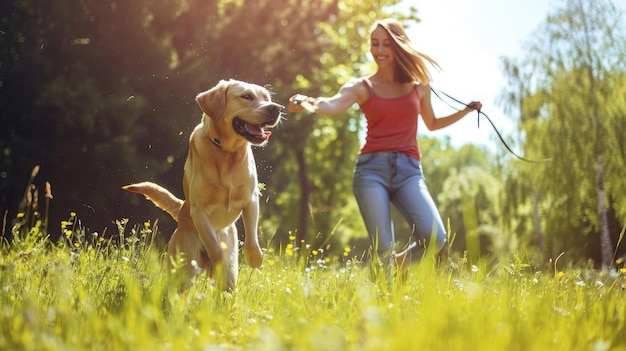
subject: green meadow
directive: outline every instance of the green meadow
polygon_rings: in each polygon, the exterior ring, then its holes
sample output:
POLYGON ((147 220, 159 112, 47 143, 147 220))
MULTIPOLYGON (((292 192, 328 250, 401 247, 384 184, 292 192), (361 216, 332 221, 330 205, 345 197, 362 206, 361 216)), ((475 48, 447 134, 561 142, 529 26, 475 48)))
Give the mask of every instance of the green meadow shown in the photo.
MULTIPOLYGON (((0 350, 84 350, 193 350, 518 351, 549 350, 626 351, 626 132, 626 0, 588 0, 528 1, 462 1, 472 12, 451 6, 444 14, 431 14, 427 1, 385 0, 158 1, 16 0, 0 4, 0 344, 0 350), (460 138, 419 130, 419 145, 429 190, 452 236, 441 257, 426 257, 403 274, 387 279, 365 254, 367 235, 353 191, 354 163, 369 126, 357 105, 329 119, 318 114, 286 112, 267 145, 255 151, 262 200, 258 231, 266 254, 261 268, 253 269, 241 263, 237 288, 231 292, 217 291, 206 273, 198 270, 189 289, 180 289, 180 260, 169 266, 164 243, 171 231, 143 219, 168 216, 138 195, 121 191, 120 186, 147 179, 182 194, 181 181, 190 133, 203 115, 193 98, 221 80, 235 78, 268 87, 274 101, 286 105, 295 92, 310 96, 334 96, 344 85, 376 72, 369 29, 375 20, 391 17, 401 20, 414 44, 443 65, 434 68, 433 103, 437 117, 452 114, 474 98, 486 103, 475 125, 490 134, 477 133, 472 122, 457 131, 473 142, 459 146, 460 138), (524 41, 516 42, 512 27, 528 22, 518 9, 540 21, 524 41), (461 34, 450 29, 449 23, 462 24, 472 22, 461 34), (548 4, 544 20, 537 18, 538 3, 548 4), (438 47, 454 49, 427 51, 432 35, 438 47), (487 45, 503 51, 500 58, 486 51, 487 45), (503 110, 486 107, 490 100, 503 110)), ((399 247, 413 230, 395 210, 399 247)))
POLYGON ((342 255, 326 256, 324 251, 304 245, 298 250, 292 243, 280 249, 267 248, 264 263, 259 270, 241 265, 237 289, 231 293, 217 292, 203 272, 198 273, 191 288, 181 291, 166 263, 162 248, 154 240, 158 230, 149 223, 131 228, 124 219, 118 222, 119 240, 104 239, 86 232, 73 213, 62 225, 64 236, 58 241, 47 240, 36 223, 30 229, 17 224, 12 227, 14 237, 11 243, 3 241, 0 259, 0 350, 525 350, 626 350, 626 269, 603 271, 560 267, 557 260, 549 270, 534 270, 521 255, 505 263, 468 262, 464 258, 435 260, 427 259, 413 265, 403 279, 395 278, 390 282, 371 273, 377 271, 345 247, 342 255))

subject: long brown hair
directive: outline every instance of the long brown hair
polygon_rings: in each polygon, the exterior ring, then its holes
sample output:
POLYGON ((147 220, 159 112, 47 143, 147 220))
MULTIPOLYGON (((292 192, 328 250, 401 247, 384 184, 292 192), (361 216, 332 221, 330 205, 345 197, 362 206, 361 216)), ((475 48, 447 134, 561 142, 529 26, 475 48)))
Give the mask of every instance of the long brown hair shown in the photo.
POLYGON ((396 62, 395 79, 399 82, 403 83, 410 82, 417 82, 425 84, 431 82, 431 76, 426 62, 439 69, 438 63, 427 55, 416 50, 407 35, 402 25, 397 20, 390 18, 375 21, 370 30, 370 36, 377 27, 385 29, 393 40, 392 49, 396 58, 396 62))

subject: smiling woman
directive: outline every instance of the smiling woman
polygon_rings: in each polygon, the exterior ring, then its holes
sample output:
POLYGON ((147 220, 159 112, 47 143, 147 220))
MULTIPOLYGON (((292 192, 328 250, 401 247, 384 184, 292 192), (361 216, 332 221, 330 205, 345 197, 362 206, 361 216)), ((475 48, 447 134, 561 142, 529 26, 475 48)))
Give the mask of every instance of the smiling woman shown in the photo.
POLYGON ((401 269, 407 268, 413 255, 418 259, 432 243, 430 254, 435 254, 442 249, 446 241, 446 234, 442 219, 426 186, 421 165, 421 155, 417 141, 417 124, 420 115, 429 130, 437 130, 454 123, 473 110, 480 110, 481 102, 472 102, 462 110, 444 117, 436 117, 432 108, 430 98, 430 76, 428 65, 437 67, 437 63, 428 56, 415 49, 401 24, 393 18, 375 21, 370 30, 370 51, 377 65, 376 73, 355 80, 342 86, 337 94, 328 98, 314 98, 296 94, 290 100, 289 111, 297 113, 307 110, 314 113, 331 116, 345 111, 355 104, 359 105, 367 121, 367 135, 359 153, 354 171, 354 193, 371 241, 372 251, 377 253, 387 278, 391 276, 393 261, 401 269), (391 215, 391 203, 395 206, 407 221, 412 231, 407 234, 413 244, 408 249, 395 247, 396 240, 391 215), (401 252, 393 254, 399 248, 401 252))
POLYGON ((405 82, 412 83, 416 80, 420 82, 430 82, 430 73, 427 66, 427 63, 435 67, 439 67, 437 63, 427 55, 416 50, 410 41, 404 29, 400 24, 394 21, 377 21, 372 28, 371 34, 370 51, 375 61, 379 67, 393 64, 395 79, 399 82, 405 82))

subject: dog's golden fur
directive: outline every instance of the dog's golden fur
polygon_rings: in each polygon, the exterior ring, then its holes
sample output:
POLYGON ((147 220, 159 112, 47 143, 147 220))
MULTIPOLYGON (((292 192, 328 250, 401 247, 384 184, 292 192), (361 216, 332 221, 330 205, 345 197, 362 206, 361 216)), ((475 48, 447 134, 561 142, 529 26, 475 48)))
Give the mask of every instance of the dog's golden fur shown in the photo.
POLYGON ((193 277, 196 268, 189 264, 194 260, 198 266, 211 274, 220 288, 230 291, 236 285, 238 270, 238 240, 235 222, 242 215, 245 234, 243 250, 246 263, 253 268, 261 266, 263 256, 258 239, 259 193, 256 166, 250 145, 261 145, 267 142, 270 133, 263 128, 274 127, 280 119, 282 106, 272 102, 268 91, 260 86, 235 80, 222 80, 215 87, 195 97, 203 112, 202 121, 190 135, 188 156, 184 167, 183 188, 185 200, 179 199, 166 189, 154 183, 145 182, 124 186, 123 189, 143 194, 179 222, 168 244, 168 253, 171 259, 183 258, 188 277, 193 277))

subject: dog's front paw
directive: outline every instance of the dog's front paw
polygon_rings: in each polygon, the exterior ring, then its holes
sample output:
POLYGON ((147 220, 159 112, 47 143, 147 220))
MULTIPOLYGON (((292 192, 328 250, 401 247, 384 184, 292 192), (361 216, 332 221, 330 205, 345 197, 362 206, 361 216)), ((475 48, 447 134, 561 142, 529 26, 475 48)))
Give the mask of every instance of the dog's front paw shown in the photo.
POLYGON ((248 265, 252 268, 257 268, 261 266, 263 258, 263 254, 259 246, 248 246, 244 245, 244 250, 243 248, 246 264, 248 265))

